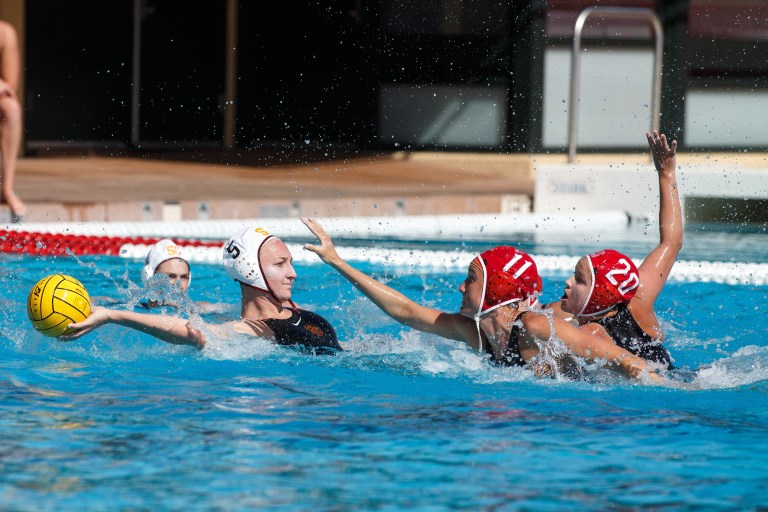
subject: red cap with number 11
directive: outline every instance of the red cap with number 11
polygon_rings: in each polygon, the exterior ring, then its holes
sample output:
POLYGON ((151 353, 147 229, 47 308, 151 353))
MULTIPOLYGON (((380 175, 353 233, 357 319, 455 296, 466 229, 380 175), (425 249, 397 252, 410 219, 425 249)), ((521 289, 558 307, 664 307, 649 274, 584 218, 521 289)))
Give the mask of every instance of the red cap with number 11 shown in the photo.
POLYGON ((481 316, 504 305, 525 300, 531 298, 535 301, 536 297, 541 291, 542 282, 535 263, 529 254, 510 246, 499 246, 482 253, 476 258, 483 270, 484 285, 482 301, 477 316, 481 316))

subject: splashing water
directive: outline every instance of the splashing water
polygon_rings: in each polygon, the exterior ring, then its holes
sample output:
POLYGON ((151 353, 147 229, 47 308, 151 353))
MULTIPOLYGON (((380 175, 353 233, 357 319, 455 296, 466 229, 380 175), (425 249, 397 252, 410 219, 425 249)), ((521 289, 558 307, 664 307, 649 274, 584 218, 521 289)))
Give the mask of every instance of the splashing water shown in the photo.
MULTIPOLYGON (((498 366, 463 344, 420 333, 394 323, 329 268, 311 262, 299 263, 294 300, 302 307, 319 313, 333 323, 346 351, 334 356, 312 356, 259 339, 240 337, 222 339, 211 330, 205 350, 169 345, 138 332, 110 324, 74 342, 62 343, 33 332, 23 309, 27 293, 42 275, 60 270, 80 279, 93 297, 110 298, 117 307, 131 308, 148 299, 179 304, 175 311, 200 328, 238 318, 240 292, 219 266, 198 264, 188 298, 171 287, 138 287, 140 262, 109 257, 45 258, 2 256, 0 282, 5 288, 0 336, 4 357, 0 365, 4 480, 0 480, 0 504, 26 502, 31 509, 52 510, 67 502, 95 509, 163 508, 196 509, 203 500, 210 508, 287 510, 330 509, 409 509, 428 502, 433 509, 555 509, 660 508, 753 509, 765 505, 765 460, 768 455, 767 432, 768 353, 763 322, 766 288, 760 285, 670 281, 655 305, 677 368, 678 388, 657 387, 626 380, 598 364, 579 366, 589 380, 537 379, 530 370, 498 366), (203 301, 221 306, 217 312, 205 312, 196 306, 203 301)), ((458 311, 460 297, 456 289, 466 269, 401 268, 355 263, 415 300, 446 311, 458 311)), ((545 301, 558 295, 564 277, 558 270, 543 270, 545 301)), ((567 354, 556 340, 543 346, 543 359, 554 365, 567 354)), ((541 245, 531 252, 565 251, 570 258, 587 248, 541 245)), ((721 248, 724 255, 737 243, 726 238, 721 248)), ((718 247, 707 247, 713 259, 718 247)))

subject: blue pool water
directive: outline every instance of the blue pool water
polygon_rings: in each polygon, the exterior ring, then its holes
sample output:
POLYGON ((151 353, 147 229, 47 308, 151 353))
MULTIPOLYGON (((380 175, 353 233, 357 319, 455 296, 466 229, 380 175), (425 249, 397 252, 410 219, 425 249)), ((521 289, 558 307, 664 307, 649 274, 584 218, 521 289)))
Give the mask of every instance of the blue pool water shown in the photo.
MULTIPOLYGON (((204 351, 169 345, 134 331, 110 325, 68 344, 34 333, 23 310, 28 291, 38 279, 54 271, 81 279, 95 300, 137 298, 140 261, 113 257, 51 258, 3 255, 0 276, 4 314, 0 318, 0 469, 0 509, 27 510, 476 510, 653 509, 676 510, 756 510, 768 507, 768 394, 767 285, 713 283, 704 270, 695 281, 670 280, 656 305, 676 364, 689 372, 696 389, 657 388, 607 376, 591 382, 541 380, 522 369, 496 367, 458 343, 414 332, 393 323, 329 268, 305 258, 297 262, 296 302, 327 317, 336 327, 346 351, 336 356, 313 357, 253 339, 214 344, 204 351)), ((354 262, 417 301, 456 312, 464 270, 361 262, 354 262)), ((765 233, 687 232, 681 261, 729 261, 739 264, 768 262, 765 233)), ((653 231, 587 241, 577 237, 543 240, 524 235, 503 242, 519 244, 535 255, 579 255, 609 245, 641 258, 653 244, 653 231)), ((224 312, 206 318, 212 322, 238 313, 238 290, 219 265, 194 265, 191 298, 220 303, 224 312)), ((558 298, 566 271, 544 270, 545 301, 558 298)), ((479 253, 489 243, 441 243, 410 246, 479 253)), ((365 242, 371 252, 404 244, 365 242)))

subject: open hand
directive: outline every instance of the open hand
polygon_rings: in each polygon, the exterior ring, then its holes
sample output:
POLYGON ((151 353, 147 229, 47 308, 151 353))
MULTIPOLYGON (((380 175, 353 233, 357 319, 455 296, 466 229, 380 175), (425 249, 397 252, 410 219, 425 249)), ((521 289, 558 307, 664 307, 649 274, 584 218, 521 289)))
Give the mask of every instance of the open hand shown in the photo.
POLYGON ((301 220, 318 239, 320 243, 320 247, 310 244, 305 244, 304 249, 317 254, 324 263, 332 265, 340 261, 340 259, 336 251, 331 238, 317 221, 312 218, 302 218, 301 220))
POLYGON ((675 139, 669 144, 665 134, 660 134, 656 129, 652 132, 646 132, 647 139, 652 152, 654 162, 657 172, 675 172, 677 143, 675 139))
POLYGON ((84 320, 80 322, 70 324, 68 330, 63 334, 57 338, 61 341, 70 341, 81 337, 95 329, 109 322, 109 310, 103 307, 96 306, 92 308, 90 315, 84 320))

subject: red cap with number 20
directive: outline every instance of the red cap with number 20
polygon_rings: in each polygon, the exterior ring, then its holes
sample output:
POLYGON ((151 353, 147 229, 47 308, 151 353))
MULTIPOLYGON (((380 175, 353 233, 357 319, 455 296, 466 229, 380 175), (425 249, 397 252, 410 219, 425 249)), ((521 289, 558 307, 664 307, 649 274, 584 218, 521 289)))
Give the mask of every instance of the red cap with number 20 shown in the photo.
POLYGON ((621 303, 627 303, 635 296, 639 283, 638 270, 631 258, 614 250, 605 249, 586 256, 593 278, 589 296, 584 306, 577 316, 596 316, 604 313, 621 303))

